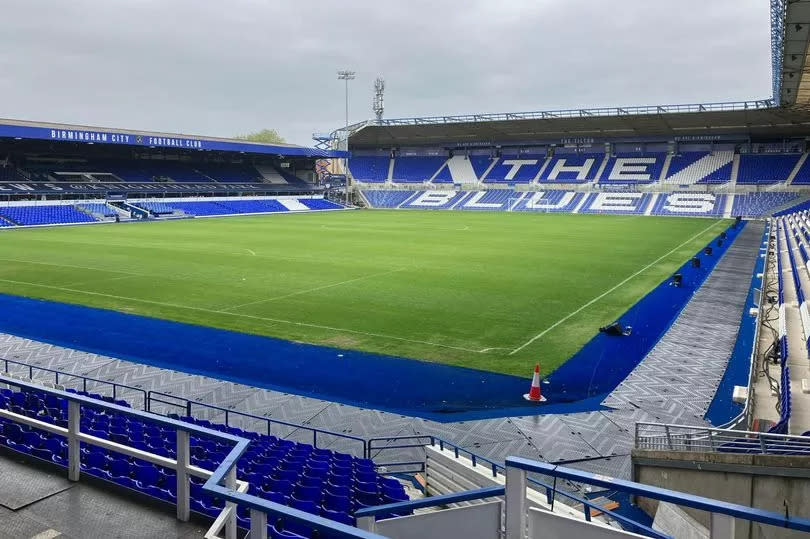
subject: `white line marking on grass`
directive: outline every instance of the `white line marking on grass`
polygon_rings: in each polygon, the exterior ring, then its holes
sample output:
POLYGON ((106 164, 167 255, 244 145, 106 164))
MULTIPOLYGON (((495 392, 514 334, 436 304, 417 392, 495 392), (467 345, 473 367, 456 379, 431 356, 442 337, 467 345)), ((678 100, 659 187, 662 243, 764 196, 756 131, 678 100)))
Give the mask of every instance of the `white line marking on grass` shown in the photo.
POLYGON ((603 298, 622 286, 676 251, 687 244, 716 226, 721 223, 721 220, 710 225, 705 229, 685 241, 671 250, 609 289, 559 320, 509 353, 510 356, 522 350, 561 324, 603 298))
POLYGON ((127 279, 140 276, 136 275, 120 275, 120 276, 108 278, 104 278, 92 280, 85 280, 77 282, 69 283, 63 286, 69 287, 73 287, 90 284, 95 284, 101 282, 115 281, 120 280, 127 279))
POLYGON ((387 275, 401 271, 407 268, 397 268, 399 269, 390 270, 366 275, 351 279, 345 280, 340 282, 328 284, 275 297, 253 301, 221 309, 219 312, 227 312, 244 307, 262 303, 274 301, 321 290, 355 282, 379 276, 387 275))
POLYGON ((0 282, 38 287, 75 293, 150 304, 167 307, 217 314, 222 314, 239 318, 245 318, 304 327, 308 327, 346 333, 349 333, 405 342, 420 344, 475 353, 479 353, 478 350, 431 342, 363 331, 281 319, 244 314, 234 313, 157 301, 116 295, 69 288, 0 278, 0 282))
POLYGON ((27 263, 27 264, 42 265, 57 267, 64 267, 107 272, 112 273, 125 274, 131 276, 154 277, 156 275, 151 275, 131 272, 114 269, 108 269, 93 267, 67 264, 65 263, 52 263, 19 259, 5 258, 0 258, 0 261, 8 262, 27 263))
POLYGON ((252 255, 252 256, 256 256, 256 254, 253 250, 246 248, 244 249, 252 255))

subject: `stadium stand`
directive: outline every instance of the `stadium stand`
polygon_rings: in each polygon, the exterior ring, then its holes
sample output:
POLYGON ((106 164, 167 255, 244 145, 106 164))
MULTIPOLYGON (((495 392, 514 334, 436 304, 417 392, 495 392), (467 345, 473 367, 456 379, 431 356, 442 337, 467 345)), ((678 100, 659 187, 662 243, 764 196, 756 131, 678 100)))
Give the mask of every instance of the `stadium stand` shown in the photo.
POLYGON ((529 183, 536 177, 546 160, 544 155, 522 154, 524 155, 510 155, 504 156, 497 161, 495 165, 490 168, 483 181, 487 183, 529 183))
POLYGON ((396 183, 404 183, 423 182, 429 180, 439 169, 446 162, 447 158, 439 156, 403 156, 394 158, 394 163, 392 175, 392 181, 396 183))
POLYGON ((703 215, 703 216, 722 217, 726 202, 727 196, 722 194, 683 192, 672 192, 674 193, 657 196, 650 215, 688 216, 703 215))
POLYGON ((739 194, 735 195, 731 215, 735 216, 760 217, 770 215, 773 211, 773 209, 790 203, 799 197, 798 193, 788 192, 761 192, 757 193, 739 194))
POLYGON ((800 156, 796 154, 789 155, 779 154, 741 154, 739 157, 739 166, 737 180, 737 184, 768 184, 786 182, 797 163, 800 156))
POLYGON ((343 206, 334 202, 325 199, 315 198, 299 198, 298 201, 306 206, 310 209, 315 210, 326 210, 343 209, 343 206))
MULTIPOLYGON (((237 467, 237 478, 250 482, 249 494, 353 526, 355 511, 364 507, 409 500, 405 490, 397 480, 379 476, 373 461, 326 449, 317 449, 310 445, 212 423, 208 421, 175 415, 170 417, 253 440, 237 467)), ((83 472, 170 503, 177 503, 177 483, 174 471, 140 460, 122 456, 113 451, 93 446, 82 449, 81 468, 83 472)), ((176 439, 174 430, 111 411, 86 407, 81 418, 81 430, 90 435, 168 458, 176 458, 176 439)), ((67 468, 68 446, 66 438, 0 418, 0 443, 12 450, 67 468)), ((35 391, 0 389, 0 408, 66 428, 68 421, 68 400, 35 391)), ((191 437, 190 464, 208 470, 214 470, 231 449, 229 445, 200 437, 191 437)), ((224 507, 224 503, 204 493, 201 488, 204 480, 191 477, 191 510, 215 519, 224 507)), ((73 392, 129 408, 126 401, 68 389, 73 392)), ((302 536, 309 536, 310 530, 288 523, 285 528, 302 536)), ((251 529, 247 512, 240 512, 237 518, 242 528, 251 529)))
POLYGON ((113 217, 118 214, 115 210, 103 203, 85 203, 81 204, 76 205, 78 209, 83 210, 92 214, 96 214, 103 217, 113 217))
POLYGON ((359 181, 373 183, 385 182, 388 177, 390 157, 368 156, 355 156, 350 158, 348 163, 349 169, 353 177, 359 181))
POLYGON ((540 176, 539 181, 544 182, 577 183, 582 183, 591 181, 595 179, 602 164, 606 157, 604 153, 577 153, 565 154, 561 153, 554 156, 545 167, 540 176))
POLYGON ((663 153, 618 153, 609 157, 599 180, 600 183, 615 183, 634 184, 653 183, 659 180, 667 155, 663 153))
POLYGON ((71 205, 47 205, 33 206, 10 206, 0 207, 0 216, 4 217, 20 225, 34 225, 80 223, 95 222, 96 220, 91 216, 77 209, 71 205))
POLYGON ((672 156, 667 176, 664 180, 665 183, 681 185, 700 184, 716 184, 729 182, 730 178, 733 156, 733 151, 717 151, 715 152, 685 152, 672 156))
POLYGON ((665 216, 688 216, 721 217, 741 216, 753 218, 767 216, 776 210, 799 200, 802 194, 794 192, 769 191, 740 194, 680 191, 657 193, 630 191, 579 192, 562 190, 551 190, 524 192, 507 189, 496 189, 489 191, 459 191, 445 190, 423 191, 370 189, 362 191, 372 208, 483 210, 498 211, 529 211, 660 215, 665 216), (734 201, 729 210, 729 198, 734 201))
POLYGON ((158 202, 147 202, 139 202, 132 204, 138 207, 144 209, 155 215, 164 215, 176 213, 177 209, 171 205, 166 203, 158 202))

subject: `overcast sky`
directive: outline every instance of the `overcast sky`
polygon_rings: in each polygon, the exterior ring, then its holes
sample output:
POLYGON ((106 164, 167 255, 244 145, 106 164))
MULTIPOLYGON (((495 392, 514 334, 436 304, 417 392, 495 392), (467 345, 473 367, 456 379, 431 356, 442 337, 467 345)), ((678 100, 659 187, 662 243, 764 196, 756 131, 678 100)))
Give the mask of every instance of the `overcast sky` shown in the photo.
POLYGON ((386 118, 582 107, 740 100, 771 96, 768 0, 398 0, 306 0, 3 0, 0 15, 0 117, 222 136, 230 136, 269 127, 276 129, 291 142, 310 145, 312 132, 333 130, 344 123, 343 82, 336 80, 336 69, 349 68, 358 73, 350 85, 350 123, 371 117, 372 84, 378 74, 386 77, 386 118))

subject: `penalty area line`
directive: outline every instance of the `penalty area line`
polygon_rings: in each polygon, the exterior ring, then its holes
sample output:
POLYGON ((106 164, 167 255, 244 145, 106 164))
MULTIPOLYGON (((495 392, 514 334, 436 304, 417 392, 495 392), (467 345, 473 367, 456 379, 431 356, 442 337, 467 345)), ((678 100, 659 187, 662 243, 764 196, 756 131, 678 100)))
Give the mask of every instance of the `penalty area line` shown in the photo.
POLYGON ((627 283, 676 251, 718 225, 723 221, 717 221, 683 242, 655 260, 642 268, 611 288, 586 303, 574 311, 570 313, 510 352, 509 355, 513 355, 522 350, 554 329, 563 323, 627 283))
POLYGON ((415 344, 419 344, 474 353, 481 353, 480 351, 468 348, 383 334, 345 328, 341 328, 304 322, 236 313, 157 301, 116 295, 51 285, 12 280, 0 278, 0 282, 37 287, 74 293, 149 304, 180 309, 223 315, 240 318, 244 318, 297 326, 361 335, 389 340, 393 340, 415 344))

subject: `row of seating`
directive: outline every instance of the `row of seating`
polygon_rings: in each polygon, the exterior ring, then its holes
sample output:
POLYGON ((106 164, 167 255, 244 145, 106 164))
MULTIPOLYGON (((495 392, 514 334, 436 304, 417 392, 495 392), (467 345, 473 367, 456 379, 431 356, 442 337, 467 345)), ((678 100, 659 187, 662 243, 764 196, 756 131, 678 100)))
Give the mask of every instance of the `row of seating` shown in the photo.
POLYGON ((484 191, 432 190, 428 191, 365 189, 363 194, 373 208, 510 211, 559 212, 653 215, 719 217, 725 216, 762 217, 797 200, 800 195, 793 192, 765 192, 731 195, 702 192, 676 191, 668 193, 654 193, 623 190, 604 190, 586 193, 551 189, 531 192, 526 192, 509 189, 493 189, 484 191))
MULTIPOLYGON (((578 183, 595 182, 610 184, 646 184, 660 182, 674 185, 721 184, 731 181, 734 152, 730 150, 708 151, 686 151, 670 156, 665 152, 621 152, 607 155, 603 152, 573 153, 560 152, 549 158, 536 150, 493 157, 486 155, 455 156, 451 157, 434 155, 389 157, 377 155, 356 155, 349 159, 349 170, 356 180, 368 183, 419 183, 430 181, 437 183, 467 183, 471 182, 524 184, 534 182, 578 183)), ((787 182, 803 155, 798 153, 782 154, 774 153, 756 154, 740 153, 736 183, 743 185, 769 184, 787 182)), ((801 185, 810 184, 810 165, 805 159, 792 180, 793 184, 801 185)))
MULTIPOLYGON (((171 415, 172 418, 251 439, 251 444, 237 464, 237 479, 249 481, 249 493, 282 504, 348 524, 354 524, 353 513, 360 508, 409 499, 402 484, 395 479, 380 476, 371 460, 309 445, 190 417, 171 415)), ((80 459, 83 472, 170 503, 176 503, 176 473, 172 470, 83 443, 80 459)), ((176 458, 176 435, 173 429, 133 417, 83 405, 80 427, 84 433, 170 458, 176 458)), ((63 466, 67 466, 67 444, 65 438, 0 419, 0 443, 11 449, 63 466)), ((68 401, 42 392, 0 389, 0 407, 60 426, 67 426, 68 401)), ((229 443, 193 435, 190 440, 190 460, 192 465, 211 470, 215 469, 232 448, 229 443)), ((203 479, 191 478, 191 510, 213 518, 217 516, 225 504, 202 491, 203 479)), ((310 530, 291 522, 274 524, 276 533, 280 529, 308 538, 310 530)), ((240 527, 250 529, 249 512, 240 509, 237 516, 240 527)), ((94 394, 86 395, 127 406, 125 401, 111 399, 94 394)))

